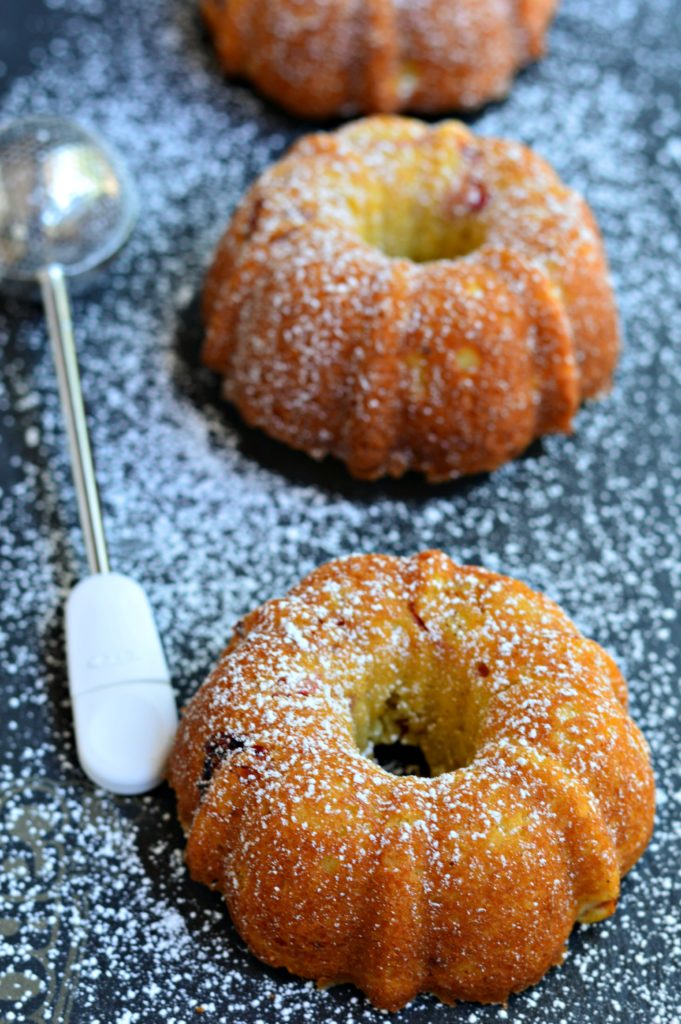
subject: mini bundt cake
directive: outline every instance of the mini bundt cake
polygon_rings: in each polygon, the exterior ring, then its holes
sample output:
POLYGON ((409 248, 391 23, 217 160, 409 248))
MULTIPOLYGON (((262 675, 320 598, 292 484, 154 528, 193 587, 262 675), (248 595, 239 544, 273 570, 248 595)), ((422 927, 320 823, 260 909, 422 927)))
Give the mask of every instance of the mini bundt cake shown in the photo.
POLYGON ((205 285, 203 362, 224 376, 224 391, 248 423, 313 456, 336 455, 359 477, 398 476, 413 468, 435 481, 495 469, 546 432, 568 432, 580 403, 609 387, 618 352, 617 317, 599 230, 583 198, 563 185, 545 161, 519 143, 476 137, 459 122, 431 126, 402 117, 373 117, 334 132, 309 135, 256 182, 242 202, 220 244, 205 285))
POLYGON ((251 79, 262 92, 295 114, 311 117, 408 110, 427 114, 475 107, 506 94, 518 69, 543 55, 545 35, 558 0, 331 0, 201 0, 202 13, 214 39, 218 55, 227 73, 251 79))
POLYGON ((350 981, 362 988, 377 1007, 395 1010, 423 990, 447 1000, 504 1001, 561 962, 573 923, 599 921, 615 911, 621 878, 642 855, 652 831, 655 788, 645 741, 627 712, 627 688, 614 662, 597 644, 584 638, 557 605, 515 580, 456 563, 438 551, 410 558, 365 555, 332 562, 314 572, 284 598, 266 603, 241 622, 217 669, 186 708, 170 760, 169 777, 188 838, 187 861, 193 878, 222 891, 237 928, 254 953, 264 961, 326 984, 350 981), (397 740, 421 746, 432 777, 395 776, 372 759, 373 744, 397 740))

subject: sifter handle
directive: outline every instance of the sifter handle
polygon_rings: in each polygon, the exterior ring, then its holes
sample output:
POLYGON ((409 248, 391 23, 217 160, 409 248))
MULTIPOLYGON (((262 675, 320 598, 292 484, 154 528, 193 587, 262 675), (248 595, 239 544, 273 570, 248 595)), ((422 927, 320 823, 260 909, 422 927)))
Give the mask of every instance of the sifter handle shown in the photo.
POLYGON ((139 794, 153 788, 162 781, 167 757, 178 725, 174 696, 165 659, 149 602, 142 588, 130 578, 115 572, 87 576, 69 594, 66 607, 66 634, 69 682, 78 754, 82 768, 95 783, 116 794, 139 794))
POLYGON ((73 475, 77 495, 80 519, 85 539, 89 567, 92 574, 109 572, 109 563, 100 503, 85 415, 72 324, 70 306, 64 273, 60 265, 52 264, 42 269, 38 275, 48 323, 51 346, 56 367, 61 405, 67 428, 73 475))

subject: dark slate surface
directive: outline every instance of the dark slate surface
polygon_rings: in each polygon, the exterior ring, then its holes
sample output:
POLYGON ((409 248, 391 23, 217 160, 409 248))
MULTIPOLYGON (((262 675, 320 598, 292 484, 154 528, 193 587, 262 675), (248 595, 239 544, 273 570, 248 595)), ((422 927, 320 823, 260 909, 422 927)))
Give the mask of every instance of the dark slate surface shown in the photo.
MULTIPOLYGON (((681 116, 679 88, 681 30, 676 2, 565 0, 553 31, 549 58, 520 77, 510 98, 471 119, 482 132, 520 137, 548 155, 565 179, 586 192, 604 229, 623 317, 626 344, 613 395, 581 412, 574 437, 549 439, 493 476, 431 489, 417 479, 371 485, 355 483, 332 461, 319 465, 245 429, 220 403, 215 380, 196 364, 200 332, 196 296, 212 248, 240 192, 305 127, 221 78, 190 4, 178 0, 23 0, 0 11, 0 102, 7 117, 42 109, 72 115, 97 126, 124 150, 140 188, 144 217, 130 246, 100 287, 74 306, 113 563, 145 583, 156 609, 178 692, 186 700, 209 669, 236 618, 329 557, 366 549, 403 553, 431 546, 525 579, 560 601, 583 629, 613 651, 630 681, 633 709, 652 746, 661 797, 655 836, 647 855, 624 883, 620 909, 608 923, 574 932, 565 965, 504 1009, 442 1005, 423 997, 394 1018, 400 1022, 672 1023, 681 1019, 679 684, 677 600, 681 578, 681 245, 681 116)), ((1 735, 0 1018, 9 1021, 127 1024, 192 1021, 373 1022, 383 1019, 349 986, 324 993, 253 961, 231 928, 218 898, 187 881, 171 794, 163 788, 143 799, 114 799, 86 783, 75 761, 64 670, 61 607, 68 588, 85 568, 51 365, 39 312, 9 302, 0 306, 1 387, 0 540, 1 735)))

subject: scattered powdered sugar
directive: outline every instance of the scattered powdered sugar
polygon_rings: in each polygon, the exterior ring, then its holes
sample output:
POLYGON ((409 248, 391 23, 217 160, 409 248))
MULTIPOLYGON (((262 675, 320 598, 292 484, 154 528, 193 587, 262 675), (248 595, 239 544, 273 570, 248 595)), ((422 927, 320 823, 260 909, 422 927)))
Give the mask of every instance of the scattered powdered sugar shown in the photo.
MULTIPOLYGON (((508 101, 475 119, 476 132, 518 137, 550 159, 565 182, 584 191, 602 224, 627 339, 613 394, 579 414, 574 438, 552 438, 490 477, 432 489, 420 482, 356 484, 334 463, 317 464, 245 429, 221 403, 216 378, 195 364, 200 333, 194 299, 214 245, 242 191, 305 128, 268 107, 245 87, 224 84, 190 2, 50 0, 43 11, 51 37, 31 51, 33 70, 8 89, 3 114, 53 110, 89 121, 123 150, 139 186, 143 216, 133 239, 98 291, 73 303, 113 566, 141 580, 151 596, 180 698, 186 700, 214 663, 236 619, 328 558, 363 550, 405 554, 428 546, 521 578, 560 602, 583 630, 613 651, 630 684, 633 713, 652 746, 660 798, 656 833, 644 858, 625 881, 619 909, 612 920, 574 933, 567 961, 535 988, 511 1000, 508 1008, 446 1007, 422 997, 395 1019, 412 1021, 619 1022, 670 1024, 678 1019, 681 922, 678 865, 680 828, 678 594, 681 583, 681 363, 681 213, 678 188, 681 160, 678 59, 681 32, 674 2, 563 0, 546 61, 519 78, 508 101)), ((85 566, 53 374, 40 315, 10 302, 0 312, 3 371, 0 398, 4 458, 0 512, 0 633, 3 643, 3 899, 0 1010, 7 1021, 155 1024, 160 1021, 371 1022, 385 1019, 351 988, 325 991, 257 964, 236 938, 218 898, 187 880, 182 861, 184 842, 166 789, 141 799, 113 799, 85 783, 75 761, 64 674, 61 608, 66 591, 85 566)))

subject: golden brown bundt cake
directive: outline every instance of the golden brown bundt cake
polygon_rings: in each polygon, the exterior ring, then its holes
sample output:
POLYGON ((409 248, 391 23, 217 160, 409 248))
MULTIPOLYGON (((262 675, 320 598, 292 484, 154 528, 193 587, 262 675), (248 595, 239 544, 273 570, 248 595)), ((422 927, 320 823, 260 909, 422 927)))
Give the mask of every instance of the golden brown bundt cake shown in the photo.
POLYGON ((584 638, 556 604, 515 580, 456 563, 434 550, 408 559, 369 555, 331 562, 311 574, 283 599, 268 602, 241 622, 218 667, 185 710, 168 770, 188 837, 187 858, 192 877, 222 891, 236 926, 257 957, 324 984, 351 981, 363 989, 376 1006, 395 1010, 423 990, 445 999, 496 1002, 539 980, 550 967, 561 962, 574 921, 597 922, 615 911, 621 878, 648 844, 653 822, 654 787, 646 743, 627 712, 626 686, 612 659, 595 643, 584 638), (433 777, 397 777, 370 758, 374 744, 399 740, 421 746, 433 777))
POLYGON ((205 364, 224 375, 224 391, 248 423, 319 458, 330 453, 344 460, 353 474, 367 479, 416 469, 435 481, 491 470, 525 449, 535 438, 550 432, 568 432, 579 403, 609 387, 618 352, 617 317, 600 235, 588 205, 538 156, 519 143, 478 137, 457 121, 428 126, 414 119, 374 116, 334 132, 309 135, 263 175, 244 198, 220 244, 205 285, 205 364))
POLYGON ((263 93, 298 115, 313 117, 408 110, 427 114, 475 107, 505 95, 517 70, 543 54, 545 35, 558 0, 201 0, 202 12, 215 41, 218 56, 227 73, 250 78, 263 93))

